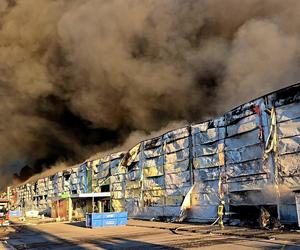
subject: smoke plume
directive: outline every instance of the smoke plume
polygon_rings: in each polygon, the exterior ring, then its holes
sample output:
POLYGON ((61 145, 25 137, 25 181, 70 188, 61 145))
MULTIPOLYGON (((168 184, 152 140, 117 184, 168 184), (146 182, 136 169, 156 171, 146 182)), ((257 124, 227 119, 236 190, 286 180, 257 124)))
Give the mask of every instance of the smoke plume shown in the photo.
POLYGON ((0 0, 0 119, 0 186, 4 186, 11 181, 13 173, 17 172, 16 178, 26 179, 30 175, 41 171, 57 162, 73 163, 82 160, 99 151, 107 150, 123 143, 130 134, 139 131, 147 134, 160 129, 173 121, 196 122, 221 113, 234 106, 299 79, 300 2, 296 0, 243 0, 164 0, 4 0, 0 0), (27 166, 23 172, 19 172, 23 166, 27 166))

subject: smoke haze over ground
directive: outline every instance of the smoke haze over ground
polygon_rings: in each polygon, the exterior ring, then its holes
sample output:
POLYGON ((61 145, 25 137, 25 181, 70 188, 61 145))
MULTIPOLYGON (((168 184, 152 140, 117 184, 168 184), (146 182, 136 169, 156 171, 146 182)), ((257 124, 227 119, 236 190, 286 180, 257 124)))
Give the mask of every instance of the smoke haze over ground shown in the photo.
POLYGON ((0 116, 0 188, 11 182, 13 174, 28 165, 16 178, 24 179, 58 162, 74 163, 89 157, 99 151, 105 151, 123 143, 132 132, 139 131, 144 135, 159 130, 174 121, 196 122, 221 113, 232 107, 275 89, 283 87, 283 83, 299 82, 300 1, 259 0, 164 0, 0 0, 0 116))

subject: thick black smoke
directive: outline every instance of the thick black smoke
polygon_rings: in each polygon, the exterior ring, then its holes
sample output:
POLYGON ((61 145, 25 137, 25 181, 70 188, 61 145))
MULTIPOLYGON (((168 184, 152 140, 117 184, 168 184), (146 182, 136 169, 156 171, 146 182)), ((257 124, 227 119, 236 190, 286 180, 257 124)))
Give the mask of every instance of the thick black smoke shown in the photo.
POLYGON ((16 178, 26 179, 30 175, 53 165, 58 161, 71 163, 79 161, 98 151, 106 150, 122 143, 134 131, 150 132, 160 129, 173 121, 196 122, 218 114, 233 106, 279 87, 284 83, 299 81, 299 58, 300 2, 296 0, 279 1, 237 0, 144 0, 0 0, 0 116, 0 157, 1 187, 10 182, 14 172, 20 171, 23 166, 27 166, 16 178))

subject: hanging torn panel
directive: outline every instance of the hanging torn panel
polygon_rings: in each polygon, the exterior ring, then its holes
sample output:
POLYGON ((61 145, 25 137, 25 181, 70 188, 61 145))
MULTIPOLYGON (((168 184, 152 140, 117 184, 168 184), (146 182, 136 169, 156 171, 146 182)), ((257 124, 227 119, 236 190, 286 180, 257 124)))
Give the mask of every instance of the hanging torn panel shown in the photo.
POLYGON ((123 158, 121 160, 119 164, 119 168, 123 168, 127 169, 131 167, 134 163, 135 162, 138 160, 140 151, 141 145, 139 142, 137 145, 132 148, 127 152, 125 153, 123 158))

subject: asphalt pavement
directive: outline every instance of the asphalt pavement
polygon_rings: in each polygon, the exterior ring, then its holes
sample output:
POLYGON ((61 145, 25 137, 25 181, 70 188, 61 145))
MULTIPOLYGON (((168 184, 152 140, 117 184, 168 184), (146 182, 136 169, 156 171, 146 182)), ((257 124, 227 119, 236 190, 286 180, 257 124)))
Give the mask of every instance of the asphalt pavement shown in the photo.
POLYGON ((15 223, 1 239, 3 243, 7 242, 7 244, 0 245, 0 249, 16 249, 20 250, 27 249, 60 249, 65 250, 70 249, 74 250, 91 249, 220 249, 224 250, 233 248, 242 250, 257 249, 300 249, 300 235, 297 231, 291 232, 284 232, 253 229, 238 227, 226 227, 222 231, 216 226, 189 224, 180 224, 134 220, 130 220, 128 226, 123 226, 91 229, 84 227, 84 222, 73 222, 75 223, 64 222, 36 223, 28 222, 15 223))

